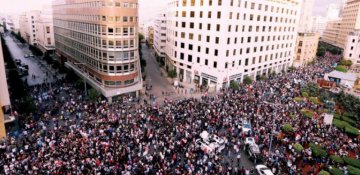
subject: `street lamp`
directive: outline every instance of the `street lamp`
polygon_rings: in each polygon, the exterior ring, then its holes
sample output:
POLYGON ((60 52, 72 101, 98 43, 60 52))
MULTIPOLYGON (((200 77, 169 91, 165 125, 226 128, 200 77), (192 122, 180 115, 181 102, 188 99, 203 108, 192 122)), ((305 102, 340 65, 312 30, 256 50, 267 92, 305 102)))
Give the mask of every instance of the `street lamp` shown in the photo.
MULTIPOLYGON (((86 80, 85 71, 84 73, 84 78, 83 76, 84 80, 84 85, 85 97, 87 94, 87 84, 86 80)), ((74 65, 82 65, 84 71, 86 70, 84 68, 85 64, 86 63, 74 63, 74 65)))
MULTIPOLYGON (((275 119, 273 119, 273 121, 271 131, 269 145, 269 157, 270 155, 272 146, 273 136, 274 131, 275 119)), ((277 104, 265 101, 263 103, 271 105, 271 106, 274 110, 275 118, 277 113, 276 107, 275 109, 274 106, 279 106, 282 104, 278 104, 277 102, 277 104)))

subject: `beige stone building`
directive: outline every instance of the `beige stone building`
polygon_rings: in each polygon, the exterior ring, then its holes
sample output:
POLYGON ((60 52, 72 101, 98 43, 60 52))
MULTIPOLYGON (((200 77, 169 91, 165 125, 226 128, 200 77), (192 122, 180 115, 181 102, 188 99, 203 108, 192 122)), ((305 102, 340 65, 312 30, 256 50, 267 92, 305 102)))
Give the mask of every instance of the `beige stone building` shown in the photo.
POLYGON ((56 52, 67 67, 71 68, 95 89, 103 94, 111 103, 112 97, 127 94, 137 95, 142 88, 142 84, 141 71, 138 52, 138 0, 100 0, 96 1, 90 0, 75 0, 69 1, 57 0, 53 2, 53 10, 56 52))
POLYGON ((342 48, 344 47, 341 41, 341 38, 340 33, 342 29, 341 26, 342 24, 341 19, 339 20, 329 21, 327 24, 326 28, 322 36, 321 41, 328 43, 337 47, 342 48))
POLYGON ((297 41, 296 44, 295 57, 293 65, 297 67, 302 67, 313 61, 316 57, 317 47, 318 49, 319 38, 319 34, 311 33, 298 33, 297 41))
POLYGON ((23 39, 25 39, 26 42, 32 45, 37 45, 37 38, 36 33, 37 23, 39 20, 40 14, 41 12, 37 10, 32 11, 26 12, 20 15, 19 23, 20 27, 20 33, 23 39))
POLYGON ((53 23, 52 7, 50 4, 43 6, 43 10, 42 10, 36 25, 36 33, 37 47, 43 51, 44 52, 52 52, 55 48, 54 34, 53 23))
POLYGON ((344 49, 346 48, 347 39, 349 34, 357 30, 360 30, 360 0, 348 0, 345 4, 342 13, 341 19, 329 22, 324 33, 324 35, 322 41, 338 47, 344 49))
POLYGON ((152 47, 154 44, 154 28, 151 26, 149 26, 148 29, 148 42, 150 47, 152 47))
POLYGON ((301 13, 298 32, 297 37, 295 48, 295 52, 294 57, 293 66, 298 67, 303 67, 316 58, 316 53, 318 45, 319 39, 319 34, 316 34, 310 30, 312 30, 312 20, 311 22, 312 16, 312 11, 314 4, 314 0, 303 0, 302 3, 301 13))

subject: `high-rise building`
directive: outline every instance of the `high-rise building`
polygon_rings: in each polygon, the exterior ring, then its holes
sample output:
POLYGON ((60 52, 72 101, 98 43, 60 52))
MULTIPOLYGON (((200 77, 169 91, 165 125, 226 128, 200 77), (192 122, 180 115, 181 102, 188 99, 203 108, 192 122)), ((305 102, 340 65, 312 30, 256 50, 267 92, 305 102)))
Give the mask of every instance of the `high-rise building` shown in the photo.
POLYGON ((164 58, 165 58, 166 39, 166 13, 159 13, 156 17, 154 25, 154 49, 157 55, 158 56, 163 59, 164 58))
POLYGON ((341 8, 339 4, 333 3, 329 4, 327 7, 326 18, 329 20, 334 20, 339 19, 340 15, 341 8))
POLYGON ((312 13, 314 4, 314 0, 304 0, 302 1, 301 10, 299 24, 298 32, 311 32, 312 26, 312 13))
POLYGON ((218 90, 229 85, 231 81, 241 82, 246 77, 251 77, 252 79, 275 72, 280 72, 292 65, 294 55, 300 9, 300 3, 296 0, 283 0, 269 1, 247 0, 233 0, 229 1, 217 0, 208 1, 190 0, 172 0, 168 5, 166 16, 167 16, 166 29, 167 44, 166 51, 166 66, 167 70, 176 70, 179 81, 194 84, 208 86, 210 90, 214 89, 218 90))
POLYGON ((20 15, 19 23, 20 25, 20 33, 22 37, 23 38, 24 38, 26 42, 32 45, 37 45, 36 26, 40 16, 40 11, 35 10, 33 11, 26 12, 20 15))
POLYGON ((360 0, 348 0, 345 4, 343 9, 341 18, 340 19, 328 22, 326 29, 324 32, 322 39, 323 41, 335 46, 340 47, 338 48, 344 49, 346 48, 347 38, 349 34, 358 30, 360 30, 360 0))
POLYGON ((302 2, 302 6, 300 15, 300 19, 298 31, 297 40, 295 46, 295 52, 293 65, 297 67, 304 66, 315 59, 319 40, 319 35, 314 33, 312 33, 312 11, 314 4, 314 0, 303 0, 302 2))
POLYGON ((44 52, 52 52, 55 48, 54 34, 53 25, 52 6, 50 4, 43 6, 43 9, 40 14, 39 19, 37 22, 36 26, 36 30, 37 46, 39 48, 44 52))
POLYGON ((320 35, 320 37, 322 36, 326 28, 327 23, 328 21, 325 17, 319 16, 313 16, 312 21, 312 25, 311 25, 312 27, 311 32, 316 33, 320 35))
POLYGON ((102 0, 95 1, 91 0, 75 0, 69 1, 57 0, 53 2, 53 12, 56 52, 62 61, 66 61, 66 65, 82 77, 95 89, 102 93, 111 102, 113 97, 124 94, 128 94, 137 95, 142 88, 142 84, 141 71, 138 52, 138 0, 129 0, 125 1, 119 0, 114 1, 102 0))
POLYGON ((354 66, 360 66, 360 30, 352 32, 348 35, 346 42, 346 46, 344 49, 344 59, 351 60, 354 66))
POLYGON ((7 81, 5 67, 3 55, 2 50, 2 44, 0 39, 0 138, 6 137, 5 126, 5 117, 3 109, 4 110, 5 110, 9 109, 10 105, 11 105, 9 95, 7 81))

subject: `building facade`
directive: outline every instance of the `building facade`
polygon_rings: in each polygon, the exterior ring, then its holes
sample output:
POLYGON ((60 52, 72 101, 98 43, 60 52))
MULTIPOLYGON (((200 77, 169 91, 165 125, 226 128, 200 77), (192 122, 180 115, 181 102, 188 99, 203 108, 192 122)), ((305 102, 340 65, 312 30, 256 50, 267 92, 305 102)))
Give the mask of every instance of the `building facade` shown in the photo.
POLYGON ((304 0, 302 1, 301 10, 299 24, 298 32, 311 32, 312 26, 312 13, 314 4, 314 0, 304 0))
POLYGON ((349 60, 351 60, 354 66, 360 66, 360 31, 356 31, 352 32, 348 35, 346 43, 346 46, 344 50, 344 59, 349 60))
POLYGON ((340 48, 344 48, 344 45, 341 41, 340 35, 342 28, 342 23, 341 18, 340 20, 336 20, 327 22, 326 28, 321 38, 321 42, 322 41, 332 45, 340 48))
POLYGON ((37 22, 39 21, 40 15, 41 12, 36 10, 32 11, 26 12, 20 15, 19 23, 20 25, 20 33, 23 39, 25 39, 25 41, 31 45, 32 45, 36 46, 38 42, 37 41, 36 31, 37 27, 37 22))
POLYGON ((4 137, 6 137, 5 124, 5 117, 3 109, 4 110, 8 110, 10 106, 11 105, 10 100, 8 89, 6 74, 4 60, 2 50, 2 44, 0 39, 0 85, 1 83, 0 90, 0 139, 4 137))
POLYGON ((297 41, 296 44, 295 57, 293 65, 296 67, 301 67, 305 66, 309 63, 313 61, 316 57, 317 50, 319 41, 319 35, 315 33, 298 33, 297 41))
POLYGON ((300 5, 298 1, 294 0, 261 1, 253 0, 233 0, 229 1, 215 0, 208 1, 200 0, 172 0, 168 5, 167 11, 166 34, 167 39, 166 56, 166 70, 176 70, 179 81, 194 84, 204 85, 218 90, 229 85, 231 81, 242 82, 246 76, 256 79, 256 77, 269 74, 273 72, 278 73, 292 65, 294 54, 297 31, 298 26, 300 5))
POLYGON ((332 3, 328 5, 326 14, 326 18, 329 20, 335 20, 339 19, 340 15, 341 8, 340 4, 332 3))
POLYGON ((320 37, 322 36, 326 28, 327 22, 328 22, 327 18, 320 16, 313 16, 312 19, 312 26, 311 24, 312 28, 311 31, 312 33, 316 33, 320 35, 320 37))
POLYGON ((350 33, 355 31, 360 30, 360 0, 348 0, 344 5, 344 7, 342 11, 342 14, 341 19, 329 22, 324 33, 323 37, 323 41, 340 48, 345 49, 346 47, 347 40, 348 36, 350 33))
POLYGON ((53 52, 55 49, 55 43, 54 34, 53 23, 52 6, 50 5, 46 5, 41 12, 39 19, 36 26, 36 27, 37 47, 43 51, 41 52, 53 52))
POLYGON ((148 28, 148 39, 147 40, 150 47, 153 47, 154 43, 154 27, 150 26, 148 28))
POLYGON ((56 52, 62 61, 66 61, 66 65, 87 81, 92 87, 100 92, 111 101, 112 97, 124 94, 132 94, 137 95, 142 88, 142 82, 138 50, 138 0, 117 0, 113 1, 105 0, 94 1, 90 0, 80 0, 66 1, 58 0, 53 2, 54 28, 56 52))
POLYGON ((157 55, 162 58, 165 58, 166 38, 166 13, 162 13, 158 14, 155 20, 154 27, 154 49, 157 55))

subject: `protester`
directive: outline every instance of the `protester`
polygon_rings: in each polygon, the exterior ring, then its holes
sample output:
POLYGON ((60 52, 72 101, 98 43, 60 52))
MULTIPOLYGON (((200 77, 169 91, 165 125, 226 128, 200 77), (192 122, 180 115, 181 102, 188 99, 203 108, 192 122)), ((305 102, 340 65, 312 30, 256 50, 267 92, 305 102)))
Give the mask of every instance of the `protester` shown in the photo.
POLYGON ((304 164, 313 162, 328 162, 328 159, 318 160, 312 157, 311 151, 305 150, 301 153, 294 152, 292 146, 296 142, 306 145, 310 143, 319 143, 338 155, 347 155, 351 152, 359 154, 359 140, 350 138, 334 127, 325 126, 320 117, 312 119, 304 117, 299 111, 303 108, 312 109, 316 111, 325 107, 321 105, 314 105, 308 102, 295 102, 293 98, 301 95, 299 89, 307 82, 312 81, 330 71, 333 63, 339 61, 339 57, 327 54, 324 58, 320 58, 312 65, 286 73, 286 75, 277 75, 261 81, 254 82, 251 87, 242 85, 238 91, 226 90, 214 96, 204 96, 200 99, 188 99, 176 101, 165 100, 164 105, 154 109, 151 105, 140 105, 136 108, 125 103, 117 103, 109 104, 104 101, 94 103, 83 99, 82 93, 62 80, 52 84, 33 87, 33 98, 39 111, 40 120, 32 119, 23 122, 23 130, 18 138, 10 137, 0 143, 0 174, 154 174, 158 175, 173 174, 250 174, 253 170, 244 168, 241 159, 246 155, 240 155, 240 151, 244 148, 243 141, 246 136, 241 130, 241 125, 244 120, 249 120, 252 125, 252 132, 247 136, 253 136, 261 149, 265 161, 275 174, 298 174, 304 164), (227 139, 227 152, 211 157, 200 151, 195 146, 195 141, 203 130, 227 139), (294 128, 294 135, 287 135, 282 139, 274 138, 272 152, 268 153, 270 136, 273 127, 277 131, 281 131, 281 126, 286 123, 291 124, 294 128), (298 164, 296 160, 301 160, 303 164, 298 164), (291 112, 295 117, 289 117, 291 112), (275 120, 275 126, 271 125, 275 120))

